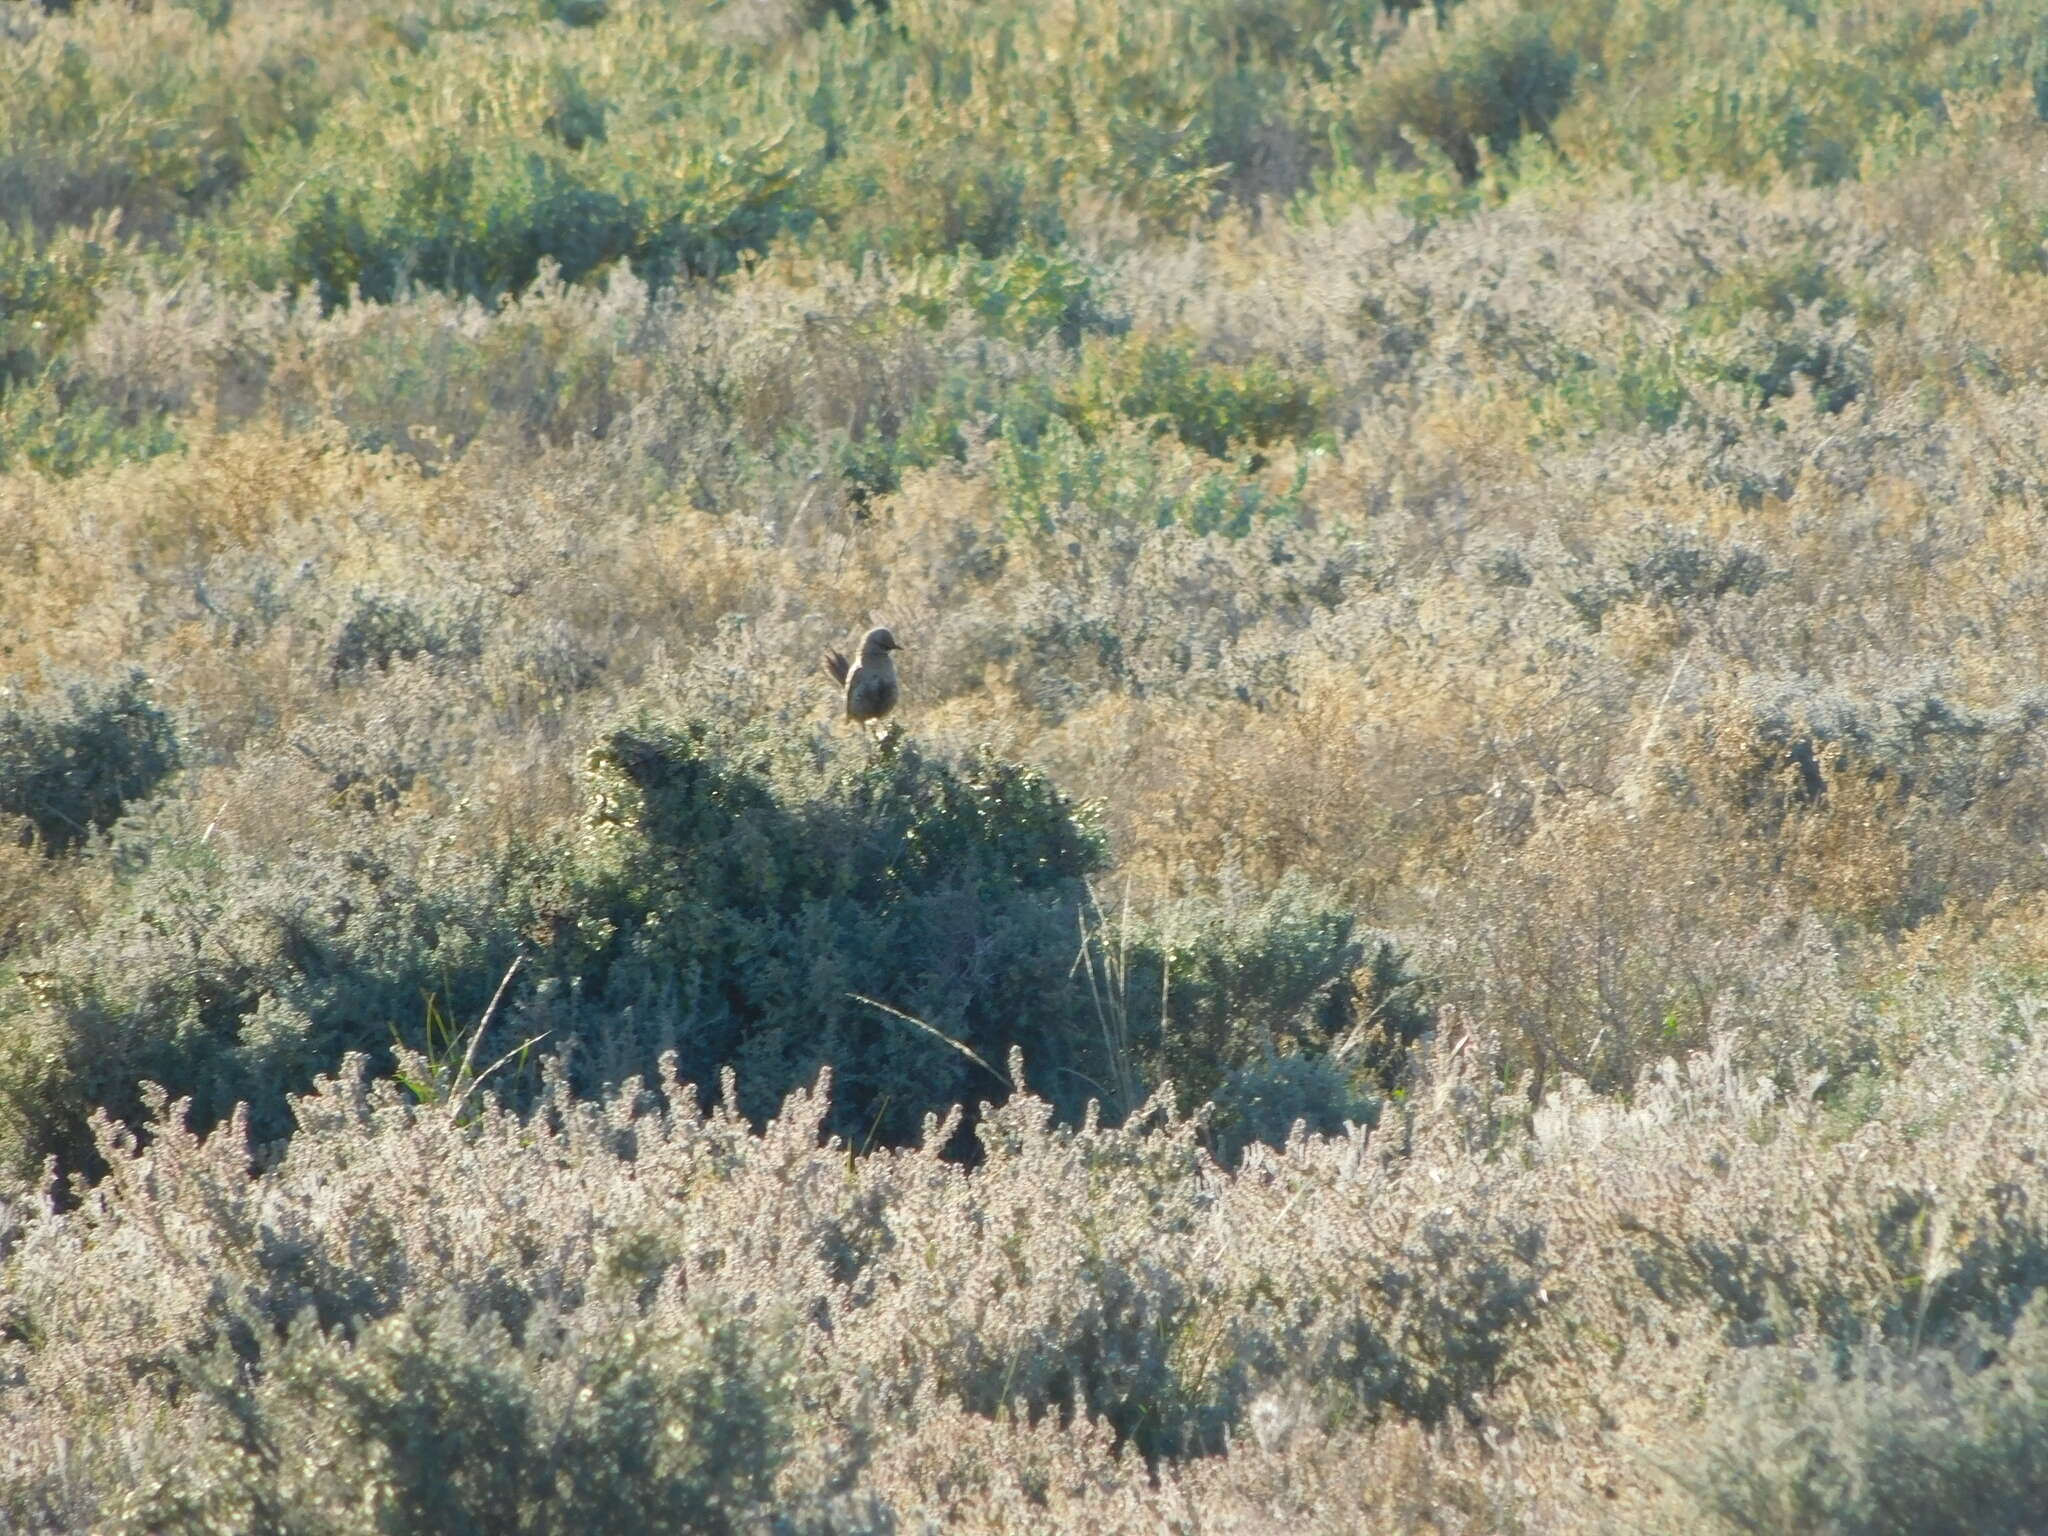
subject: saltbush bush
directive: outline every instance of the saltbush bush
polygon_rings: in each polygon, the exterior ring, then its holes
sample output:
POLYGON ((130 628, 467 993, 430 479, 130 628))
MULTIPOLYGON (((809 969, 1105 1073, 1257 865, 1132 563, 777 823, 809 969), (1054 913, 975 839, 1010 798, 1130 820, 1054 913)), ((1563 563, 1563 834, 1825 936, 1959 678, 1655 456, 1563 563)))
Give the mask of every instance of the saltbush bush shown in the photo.
POLYGON ((244 1326, 240 1353, 225 1343, 181 1363, 181 1389, 199 1407, 199 1442, 147 1465, 106 1526, 113 1531, 197 1533, 236 1528, 348 1533, 371 1529, 538 1533, 659 1531, 711 1536, 743 1529, 760 1512, 791 1449, 785 1374, 765 1330, 708 1313, 653 1323, 632 1309, 594 1305, 561 1317, 533 1316, 513 1335, 495 1315, 470 1316, 461 1300, 416 1303, 348 1330, 323 1330, 308 1311, 283 1330, 244 1326))
POLYGON ((1114 317, 1105 311, 1102 273, 1092 264, 1063 249, 1014 248, 993 259, 963 251, 921 264, 911 275, 902 303, 935 327, 957 312, 973 316, 988 333, 1028 345, 1054 334, 1066 346, 1077 346, 1085 331, 1114 328, 1114 317))
POLYGON ((2048 719, 2048 695, 2026 692, 1998 708, 1976 709, 1959 703, 1937 681, 1906 681, 1885 690, 1829 687, 1808 679, 1759 677, 1747 696, 1748 729, 1757 745, 1752 792, 1765 799, 1789 789, 1801 800, 1818 800, 1838 775, 1892 786, 1899 795, 1929 798, 1951 814, 1965 812, 1979 799, 2034 771, 2040 755, 2039 732, 2048 719))
MULTIPOLYGON (((412 1042, 430 1005, 467 1021, 477 1018, 518 945, 510 876, 475 861, 452 861, 431 872, 420 864, 427 852, 398 834, 381 841, 372 821, 356 837, 275 859, 218 852, 186 829, 139 829, 126 857, 144 861, 102 923, 24 953, 0 1001, 0 1140, 17 1166, 55 1153, 70 1167, 88 1154, 87 1120, 96 1109, 130 1120, 140 1112, 139 1082, 146 1077, 191 1098, 196 1122, 211 1126, 245 1103, 254 1135, 268 1143, 290 1131, 283 1098, 356 1049, 388 1060, 393 1042, 412 1042)), ((348 774, 325 815, 348 820, 387 804, 388 779, 348 774)), ((317 799, 304 812, 317 821, 322 813, 317 799)))
POLYGON ((1362 94, 1346 127, 1365 156, 1401 154, 1405 135, 1415 136, 1448 158, 1463 179, 1477 177, 1482 151, 1503 152, 1526 133, 1544 133, 1571 98, 1581 61, 1554 38, 1551 22, 1539 14, 1494 10, 1471 13, 1443 26, 1416 25, 1384 62, 1378 89, 1362 94))
POLYGON ((1010 531, 1024 535, 1051 533, 1077 524, 1129 528, 1177 528, 1193 534, 1242 538, 1265 523, 1290 521, 1300 516, 1301 504, 1294 494, 1270 490, 1258 480, 1170 442, 1158 445, 1154 431, 1127 421, 1099 424, 1093 436, 1078 429, 1063 416, 1055 416, 1035 432, 1013 417, 993 449, 992 473, 1010 531))
POLYGON ((1229 1168, 1237 1165, 1245 1149, 1254 1143, 1283 1149, 1294 1135, 1327 1136, 1341 1134, 1349 1127, 1371 1128, 1379 1118, 1379 1100, 1360 1090, 1341 1066, 1326 1056, 1295 1054, 1256 1059, 1226 1076, 1214 1093, 1213 1142, 1218 1160, 1229 1168))
POLYGON ((1297 1086, 1305 1098, 1301 1113, 1327 1131, 1336 1116, 1364 1103, 1363 1088, 1392 1086, 1390 1080, 1347 1087, 1351 1076, 1320 1064, 1334 1045, 1354 1048, 1356 1070, 1369 1081, 1372 1063, 1391 1068, 1404 1049, 1427 1032, 1434 1022, 1419 981, 1407 972, 1399 948, 1304 880, 1292 877, 1268 894, 1250 891, 1234 879, 1217 890, 1164 905, 1145 921, 1136 940, 1126 945, 1122 992, 1146 1003, 1157 997, 1158 1029, 1145 1037, 1152 1080, 1171 1079, 1189 1107, 1216 1097, 1234 1071, 1249 1072, 1230 1093, 1257 1125, 1250 1138, 1287 1134, 1285 1102, 1297 1086), (1319 1063, 1274 1067, 1277 1050, 1319 1063), (1270 1106, 1252 1115, 1253 1098, 1270 1106))
POLYGON ((2008 1337, 1983 1329, 1953 1348, 1856 1350, 1845 1359, 1811 1347, 1763 1350, 1721 1395, 1691 1466, 1668 1469, 1681 1494, 1674 1526, 1712 1531, 1823 1530, 1856 1536, 1905 1531, 2032 1531, 2048 1499, 2048 1305, 2038 1293, 2008 1337))
POLYGON ((1573 584, 1562 592, 1567 606, 1588 626, 1597 630, 1614 606, 1627 602, 1649 603, 1680 610, 1713 603, 1726 596, 1754 597, 1773 574, 1762 553, 1742 546, 1722 547, 1679 530, 1658 530, 1643 541, 1641 550, 1603 569, 1598 564, 1587 579, 1572 571, 1573 584))
POLYGON ((52 372, 0 393, 0 469, 30 469, 61 478, 107 464, 140 462, 184 447, 184 437, 164 412, 134 412, 105 402, 52 372))
POLYGON ((679 124, 644 93, 658 56, 637 58, 634 78, 614 84, 622 111, 590 84, 595 76, 527 54, 499 62, 470 46, 450 43, 390 69, 366 94, 334 109, 307 140, 281 140, 257 160, 228 220, 220 251, 235 273, 265 286, 312 287, 330 307, 356 296, 385 302, 415 285, 492 300, 524 290, 549 263, 569 282, 627 260, 653 279, 723 273, 812 216, 796 190, 809 153, 788 134, 736 132, 696 117, 679 124), (394 160, 394 125, 408 149, 394 160))
POLYGON ((134 866, 104 923, 28 953, 0 1005, 0 1107, 10 1159, 81 1155, 93 1110, 134 1118, 144 1077, 190 1098, 196 1124, 213 1125, 243 1102, 260 1143, 285 1135, 284 1098, 354 1050, 388 1063, 396 1046, 453 1057, 516 956, 525 968, 480 1045, 484 1060, 540 1036, 581 1091, 601 1091, 672 1053, 684 1078, 714 1093, 731 1069, 745 1113, 760 1119, 828 1066, 838 1084, 832 1129, 857 1145, 905 1143, 937 1112, 973 1107, 1013 1092, 1012 1053, 1065 1119, 1080 1120, 1092 1099, 1118 1119, 1168 1076, 1197 1104, 1234 1071, 1283 1052, 1317 1061, 1245 1078, 1218 1147, 1233 1157, 1247 1138, 1285 1135, 1293 1117, 1361 1120, 1431 1019, 1396 947, 1296 881, 1267 899, 1240 891, 1185 899, 1149 921, 1119 926, 1100 916, 1086 881, 1105 861, 1094 819, 1039 774, 980 751, 951 761, 905 740, 827 747, 810 731, 645 717, 608 732, 587 754, 585 828, 572 846, 452 860, 435 849, 430 823, 406 808, 424 788, 423 742, 308 731, 278 767, 312 796, 307 811, 340 835, 272 862, 225 853, 171 826, 132 826, 113 856, 134 866))
POLYGON ((373 592, 357 592, 348 616, 338 629, 328 649, 328 667, 335 675, 371 668, 388 671, 393 663, 423 656, 474 656, 481 649, 482 616, 473 608, 439 614, 427 613, 419 604, 373 592))
POLYGON ((0 392, 35 377, 65 350, 90 321, 98 306, 98 287, 119 255, 116 239, 118 220, 107 218, 86 230, 67 230, 45 239, 31 225, 0 224, 0 392))
POLYGON ((1164 338, 1090 346, 1075 380, 1064 393, 1060 412, 1089 438, 1121 419, 1156 425, 1209 456, 1225 460, 1236 449, 1307 437, 1318 426, 1322 407, 1315 381, 1286 373, 1264 359, 1236 366, 1201 360, 1188 346, 1164 338))
POLYGON ((70 850, 113 823, 128 805, 149 795, 181 765, 180 737, 170 718, 154 703, 149 680, 138 672, 110 685, 74 684, 61 699, 35 709, 13 704, 0 713, 0 818, 21 818, 27 835, 53 853, 70 850))
POLYGON ((907 742, 824 753, 809 736, 644 723, 613 732, 591 752, 590 842, 550 965, 580 983, 580 1007, 602 1009, 642 1043, 639 1052, 676 1048, 685 1076, 709 1084, 730 1064, 749 1114, 763 1115, 829 1064, 845 1098, 839 1129, 855 1140, 904 1141, 935 1108, 1005 1096, 1008 1053, 1021 1048, 1033 1077, 1074 1111, 1103 1072, 1087 1037, 1075 1028, 1084 1001, 1073 972, 1086 877, 1104 861, 1099 833, 1043 776, 985 755, 950 764, 907 742))

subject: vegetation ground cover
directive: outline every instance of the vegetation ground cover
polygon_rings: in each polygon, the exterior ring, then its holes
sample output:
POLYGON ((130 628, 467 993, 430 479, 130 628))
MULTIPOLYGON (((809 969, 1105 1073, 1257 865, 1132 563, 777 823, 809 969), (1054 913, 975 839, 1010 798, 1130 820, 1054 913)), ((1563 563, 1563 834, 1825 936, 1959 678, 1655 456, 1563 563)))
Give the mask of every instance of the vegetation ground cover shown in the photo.
POLYGON ((1 5, 0 43, 0 1512, 18 1529, 894 1529, 2019 1530, 2048 1495, 2042 1203, 2047 945, 2048 52, 2039 4, 1463 3, 489 0, 1 5), (815 657, 875 621, 906 641, 901 734, 887 750, 839 728, 815 657))

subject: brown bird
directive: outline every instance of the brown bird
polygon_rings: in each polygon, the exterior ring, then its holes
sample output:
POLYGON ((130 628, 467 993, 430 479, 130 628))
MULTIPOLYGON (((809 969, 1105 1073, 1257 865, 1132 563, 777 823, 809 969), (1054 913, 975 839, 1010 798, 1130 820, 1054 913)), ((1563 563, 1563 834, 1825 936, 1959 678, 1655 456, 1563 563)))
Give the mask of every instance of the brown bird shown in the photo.
POLYGON ((836 650, 828 650, 823 659, 826 673, 843 689, 845 719, 865 725, 886 716, 897 704, 901 690, 892 653, 902 648, 887 627, 870 628, 861 641, 858 660, 850 666, 846 657, 836 650))

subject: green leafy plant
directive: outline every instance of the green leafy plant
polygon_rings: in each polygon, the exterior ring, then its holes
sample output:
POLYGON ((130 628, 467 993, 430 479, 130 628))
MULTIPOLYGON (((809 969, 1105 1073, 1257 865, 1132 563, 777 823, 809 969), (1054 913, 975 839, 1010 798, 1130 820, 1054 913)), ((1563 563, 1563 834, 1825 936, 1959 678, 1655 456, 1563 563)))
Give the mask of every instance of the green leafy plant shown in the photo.
POLYGON ((169 717, 153 703, 149 681, 137 671, 119 683, 101 686, 75 684, 58 701, 35 710, 15 704, 0 712, 0 816, 20 817, 26 832, 51 853, 66 852, 112 824, 128 805, 150 794, 181 765, 179 736, 169 717))

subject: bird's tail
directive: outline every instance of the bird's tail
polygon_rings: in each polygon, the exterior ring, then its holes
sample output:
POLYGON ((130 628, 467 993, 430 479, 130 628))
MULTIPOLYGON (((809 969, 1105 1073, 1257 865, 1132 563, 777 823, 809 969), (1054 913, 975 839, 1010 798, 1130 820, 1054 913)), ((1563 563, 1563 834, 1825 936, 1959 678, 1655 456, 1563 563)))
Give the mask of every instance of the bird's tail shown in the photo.
POLYGON ((846 684, 849 672, 848 658, 837 650, 829 650, 824 653, 823 664, 825 670, 835 684, 843 688, 846 684))

